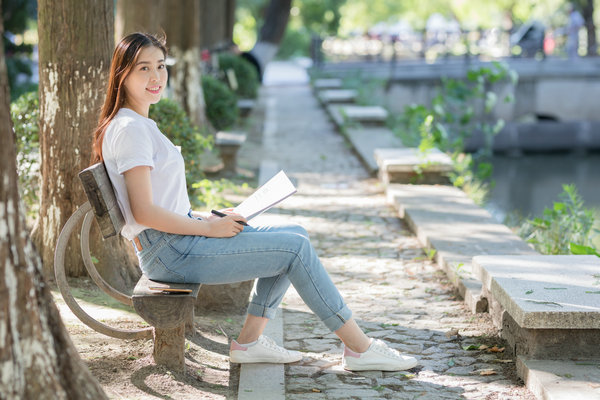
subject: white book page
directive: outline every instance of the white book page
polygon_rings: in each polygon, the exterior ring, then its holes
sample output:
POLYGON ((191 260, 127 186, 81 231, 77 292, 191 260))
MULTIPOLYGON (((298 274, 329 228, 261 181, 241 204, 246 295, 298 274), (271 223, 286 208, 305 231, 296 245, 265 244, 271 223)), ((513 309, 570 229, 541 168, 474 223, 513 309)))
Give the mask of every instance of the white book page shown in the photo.
POLYGON ((234 209, 233 211, 243 216, 248 220, 253 218, 295 193, 297 190, 287 176, 283 170, 282 170, 274 176, 234 209))

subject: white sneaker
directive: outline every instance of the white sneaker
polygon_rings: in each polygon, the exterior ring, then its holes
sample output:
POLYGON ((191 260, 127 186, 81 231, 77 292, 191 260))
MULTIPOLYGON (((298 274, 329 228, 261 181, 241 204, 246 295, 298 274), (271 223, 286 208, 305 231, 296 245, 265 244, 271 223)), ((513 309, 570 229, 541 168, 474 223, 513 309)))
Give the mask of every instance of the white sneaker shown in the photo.
POLYGON ((230 361, 233 363, 289 363, 298 361, 303 358, 302 353, 297 351, 289 350, 277 345, 271 338, 261 335, 255 343, 249 346, 240 344, 233 340, 230 349, 230 361))
POLYGON ((363 371, 367 370, 388 371, 397 371, 411 369, 417 365, 417 359, 413 357, 400 354, 399 352, 391 348, 381 340, 373 339, 369 348, 363 353, 356 353, 345 347, 342 362, 344 369, 352 371, 363 371))

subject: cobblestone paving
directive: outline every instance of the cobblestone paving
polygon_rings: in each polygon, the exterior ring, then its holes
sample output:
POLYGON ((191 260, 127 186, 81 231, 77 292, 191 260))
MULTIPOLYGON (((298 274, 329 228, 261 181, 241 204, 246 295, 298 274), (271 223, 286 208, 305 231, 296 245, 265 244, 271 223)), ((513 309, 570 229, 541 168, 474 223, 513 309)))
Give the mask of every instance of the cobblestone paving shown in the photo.
POLYGON ((395 373, 372 372, 351 373, 341 369, 341 343, 307 308, 294 290, 290 289, 284 300, 284 324, 285 346, 305 352, 303 361, 286 366, 286 395, 288 399, 491 399, 535 399, 516 379, 514 359, 502 350, 503 344, 498 338, 487 315, 472 315, 455 295, 443 272, 429 260, 418 241, 386 203, 382 188, 375 179, 369 178, 340 135, 336 132, 306 86, 266 88, 267 99, 271 102, 266 122, 275 124, 275 133, 263 139, 264 158, 276 160, 298 183, 299 192, 284 202, 281 212, 307 228, 322 261, 353 311, 358 323, 373 337, 382 338, 400 351, 415 355, 419 360, 419 366, 410 371, 395 373))

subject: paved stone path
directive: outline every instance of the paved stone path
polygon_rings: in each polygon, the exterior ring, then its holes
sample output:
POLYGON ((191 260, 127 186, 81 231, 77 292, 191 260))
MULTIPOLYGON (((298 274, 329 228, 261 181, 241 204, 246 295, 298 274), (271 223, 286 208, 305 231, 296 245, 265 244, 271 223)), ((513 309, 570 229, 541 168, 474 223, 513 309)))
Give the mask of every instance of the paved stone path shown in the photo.
POLYGON ((330 123, 307 85, 266 87, 266 123, 262 149, 264 158, 276 161, 297 183, 299 192, 284 202, 280 212, 306 227, 323 262, 352 310, 359 324, 373 337, 383 338, 399 350, 417 356, 421 364, 411 371, 396 373, 371 372, 351 373, 341 369, 341 346, 339 341, 307 308, 294 290, 290 289, 284 300, 284 334, 286 347, 306 352, 301 362, 286 366, 286 398, 291 399, 365 399, 369 398, 404 399, 535 399, 516 379, 514 360, 503 352, 489 351, 496 346, 501 350, 503 345, 496 335, 488 315, 472 315, 455 296, 443 272, 431 262, 419 243, 386 202, 381 184, 367 175, 359 161, 330 123), (478 347, 482 345, 488 349, 466 350, 467 346, 478 347))

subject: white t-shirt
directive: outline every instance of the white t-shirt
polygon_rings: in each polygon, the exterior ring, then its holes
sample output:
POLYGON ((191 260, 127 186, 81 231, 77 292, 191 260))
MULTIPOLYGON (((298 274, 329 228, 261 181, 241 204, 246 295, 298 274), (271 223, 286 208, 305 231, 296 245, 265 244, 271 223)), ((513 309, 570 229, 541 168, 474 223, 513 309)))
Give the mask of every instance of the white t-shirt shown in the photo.
POLYGON ((131 240, 147 227, 137 223, 132 214, 123 174, 130 169, 139 166, 147 166, 151 167, 150 175, 151 179, 153 200, 154 204, 180 215, 187 215, 190 209, 190 202, 187 194, 184 161, 179 150, 172 143, 169 139, 162 134, 153 120, 144 117, 129 108, 121 108, 107 128, 102 145, 104 163, 116 194, 117 200, 125 219, 125 224, 121 232, 123 236, 131 240))

